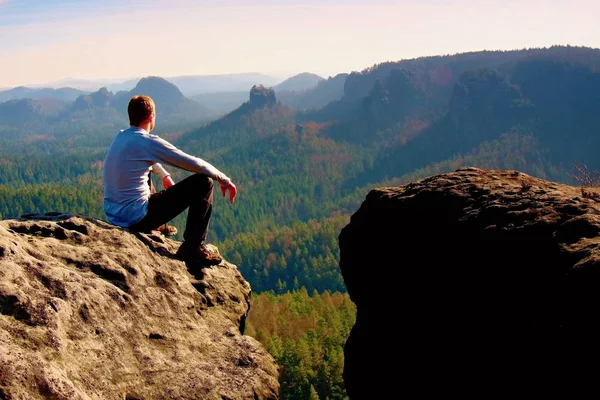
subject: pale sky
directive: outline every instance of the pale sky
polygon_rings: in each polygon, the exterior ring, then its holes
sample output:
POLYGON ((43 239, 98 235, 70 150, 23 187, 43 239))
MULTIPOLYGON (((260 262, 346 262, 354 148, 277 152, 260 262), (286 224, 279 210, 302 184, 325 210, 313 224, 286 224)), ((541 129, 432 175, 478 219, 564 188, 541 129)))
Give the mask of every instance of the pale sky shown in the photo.
POLYGON ((600 0, 285 0, 0 0, 0 88, 50 82, 66 78, 91 79, 127 78, 154 75, 166 77, 171 76, 255 72, 281 76, 311 71, 327 78, 341 72, 359 71, 376 63, 426 56, 482 50, 504 50, 551 46, 557 44, 600 48, 600 0))

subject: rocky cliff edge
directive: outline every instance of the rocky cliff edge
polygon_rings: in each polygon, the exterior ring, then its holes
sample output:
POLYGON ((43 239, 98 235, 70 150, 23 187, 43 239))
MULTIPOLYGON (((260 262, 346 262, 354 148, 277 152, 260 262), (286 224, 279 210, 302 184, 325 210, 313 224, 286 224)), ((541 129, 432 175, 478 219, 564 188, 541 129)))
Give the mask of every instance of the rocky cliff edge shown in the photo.
POLYGON ((437 398, 553 397, 561 395, 577 398, 583 392, 588 396, 598 395, 597 383, 600 331, 600 204, 592 192, 586 193, 580 188, 539 179, 517 171, 500 171, 464 168, 451 173, 436 175, 404 186, 380 188, 371 191, 339 235, 341 270, 350 296, 357 306, 357 320, 345 345, 344 379, 350 399, 437 398))
POLYGON ((100 400, 183 399, 277 399, 279 390, 278 369, 274 360, 256 340, 242 334, 249 309, 250 286, 235 266, 225 261, 193 277, 183 263, 172 258, 180 243, 158 235, 132 233, 95 219, 65 214, 50 213, 0 221, 0 399, 96 399, 100 400))

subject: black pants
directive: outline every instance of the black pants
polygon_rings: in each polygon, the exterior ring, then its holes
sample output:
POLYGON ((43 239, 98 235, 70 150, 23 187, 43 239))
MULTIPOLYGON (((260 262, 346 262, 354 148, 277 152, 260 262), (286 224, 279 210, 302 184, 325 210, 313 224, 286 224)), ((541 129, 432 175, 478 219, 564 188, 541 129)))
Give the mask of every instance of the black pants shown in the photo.
POLYGON ((189 207, 184 235, 184 240, 191 246, 199 246, 206 238, 212 211, 214 182, 210 177, 200 174, 193 174, 165 190, 150 195, 147 214, 142 220, 129 227, 131 230, 146 231, 156 229, 174 218, 189 207))

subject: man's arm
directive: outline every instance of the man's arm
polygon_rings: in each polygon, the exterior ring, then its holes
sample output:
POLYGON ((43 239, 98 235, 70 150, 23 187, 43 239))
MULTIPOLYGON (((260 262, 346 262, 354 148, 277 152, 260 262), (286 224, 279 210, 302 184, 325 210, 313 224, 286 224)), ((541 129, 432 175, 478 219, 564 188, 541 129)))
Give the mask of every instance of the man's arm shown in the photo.
MULTIPOLYGON (((175 184, 174 183, 169 173, 164 169, 160 163, 156 163, 152 165, 152 172, 158 176, 162 180, 165 190, 175 184)), ((226 192, 229 191, 229 199, 231 203, 234 203, 237 192, 236 186, 231 182, 228 184, 219 184, 224 198, 226 196, 226 192)))
MULTIPOLYGON (((200 158, 192 156, 180 150, 167 141, 155 135, 149 135, 147 143, 149 153, 159 161, 172 166, 191 172, 204 174, 216 180, 222 186, 229 190, 229 188, 232 184, 231 180, 228 176, 206 161, 200 158)), ((233 186, 233 193, 237 192, 235 186, 233 186)))
POLYGON ((174 185, 174 182, 171 177, 170 173, 169 173, 164 169, 160 163, 154 163, 151 168, 153 173, 158 176, 161 180, 163 184, 163 187, 166 189, 174 185))

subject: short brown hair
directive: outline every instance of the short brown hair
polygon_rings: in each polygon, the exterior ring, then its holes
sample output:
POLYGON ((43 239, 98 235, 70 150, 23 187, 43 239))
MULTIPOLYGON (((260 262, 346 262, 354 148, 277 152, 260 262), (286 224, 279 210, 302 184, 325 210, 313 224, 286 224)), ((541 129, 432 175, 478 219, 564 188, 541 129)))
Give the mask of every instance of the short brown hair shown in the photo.
POLYGON ((149 96, 141 95, 136 95, 131 98, 128 104, 127 108, 130 124, 132 126, 138 126, 150 116, 155 110, 155 105, 153 100, 149 96))

